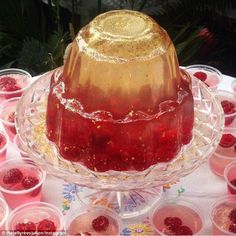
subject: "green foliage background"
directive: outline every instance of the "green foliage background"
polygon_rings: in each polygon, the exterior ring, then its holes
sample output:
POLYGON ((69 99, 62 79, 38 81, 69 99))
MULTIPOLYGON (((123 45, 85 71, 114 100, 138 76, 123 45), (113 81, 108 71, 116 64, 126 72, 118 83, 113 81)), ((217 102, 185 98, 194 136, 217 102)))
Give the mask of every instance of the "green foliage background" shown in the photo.
MULTIPOLYGON (((236 35, 235 22, 227 16, 226 10, 235 8, 236 0, 156 0, 157 3, 147 9, 148 0, 120 0, 119 9, 123 8, 143 11, 151 16, 155 19, 167 30, 175 45, 179 60, 181 65, 185 65, 197 63, 209 64, 218 68, 227 74, 236 75, 236 70, 235 66, 236 60, 236 35)), ((62 29, 62 20, 60 17, 60 0, 49 0, 48 8, 46 13, 40 0, 10 0, 6 1, 1 1, 0 12, 0 68, 17 67, 25 69, 34 75, 47 71, 59 66, 63 63, 63 57, 64 51, 67 45, 82 26, 79 20, 80 16, 76 14, 74 7, 78 5, 78 0, 67 0, 72 2, 72 10, 67 31, 62 29)), ((94 0, 94 5, 97 10, 95 14, 98 14, 104 11, 102 0, 94 0)), ((95 15, 91 15, 91 20, 95 15)))

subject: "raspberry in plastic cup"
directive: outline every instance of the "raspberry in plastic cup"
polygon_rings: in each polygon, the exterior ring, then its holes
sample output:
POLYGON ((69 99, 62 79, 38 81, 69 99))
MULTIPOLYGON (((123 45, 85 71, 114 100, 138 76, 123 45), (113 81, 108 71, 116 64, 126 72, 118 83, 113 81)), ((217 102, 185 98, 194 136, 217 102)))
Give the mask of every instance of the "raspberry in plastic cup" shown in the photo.
POLYGON ((0 131, 0 164, 6 160, 6 157, 7 147, 9 143, 9 138, 7 134, 8 133, 6 133, 2 131, 0 131))
POLYGON ((42 193, 42 185, 45 179, 46 175, 42 168, 38 166, 32 161, 27 158, 23 158, 19 159, 13 159, 3 162, 0 166, 0 190, 10 208, 14 208, 25 203, 32 202, 40 201, 42 193))
POLYGON ((216 96, 217 98, 220 102, 224 112, 225 126, 226 127, 236 127, 236 93, 231 92, 222 90, 218 90, 216 93, 216 96))
POLYGON ((213 204, 210 215, 212 223, 212 235, 235 235, 236 231, 235 223, 233 222, 236 222, 236 196, 230 195, 232 196, 227 195, 229 196, 224 196, 223 198, 219 199, 213 204))
POLYGON ((28 154, 25 148, 24 147, 19 135, 17 133, 14 138, 13 143, 15 147, 20 154, 22 158, 27 158, 28 156, 28 154))
POLYGON ((81 207, 77 209, 70 214, 65 221, 65 225, 66 235, 94 235, 120 235, 121 227, 121 220, 118 214, 111 209, 101 206, 93 205, 85 207, 81 207))
POLYGON ((194 235, 201 234, 204 226, 204 219, 203 215, 200 211, 196 206, 196 204, 191 203, 191 202, 179 199, 178 200, 174 199, 169 199, 158 203, 154 208, 149 217, 153 228, 157 233, 157 235, 194 235))
POLYGON ((224 175, 224 171, 227 165, 234 161, 235 161, 236 153, 236 129, 234 128, 226 128, 224 131, 218 146, 214 153, 210 156, 208 160, 209 166, 212 172, 217 175, 221 177, 225 176, 224 175))
POLYGON ((60 235, 63 231, 63 216, 57 207, 51 204, 43 202, 32 202, 30 203, 24 204, 18 207, 11 212, 7 220, 6 225, 6 230, 12 233, 12 235, 36 235, 41 236, 39 235, 45 236, 60 235))
POLYGON ((12 69, 8 69, 0 70, 0 102, 14 97, 20 97, 24 91, 29 85, 32 79, 32 76, 26 71, 20 69, 10 68, 12 69))
POLYGON ((6 100, 0 104, 0 119, 11 141, 13 141, 14 138, 16 134, 15 119, 15 112, 17 104, 20 98, 18 97, 14 98, 13 98, 6 100))
POLYGON ((8 219, 9 211, 8 206, 5 201, 4 199, 0 198, 0 234, 1 236, 1 231, 5 230, 5 224, 7 217, 8 219))
POLYGON ((229 165, 226 166, 224 173, 224 177, 226 181, 227 185, 228 193, 231 194, 236 195, 236 161, 231 162, 229 165))
POLYGON ((211 90, 215 91, 218 87, 219 83, 222 81, 223 77, 222 73, 217 69, 213 67, 205 65, 199 64, 195 64, 197 65, 192 65, 185 68, 185 70, 193 76, 205 83, 211 90))

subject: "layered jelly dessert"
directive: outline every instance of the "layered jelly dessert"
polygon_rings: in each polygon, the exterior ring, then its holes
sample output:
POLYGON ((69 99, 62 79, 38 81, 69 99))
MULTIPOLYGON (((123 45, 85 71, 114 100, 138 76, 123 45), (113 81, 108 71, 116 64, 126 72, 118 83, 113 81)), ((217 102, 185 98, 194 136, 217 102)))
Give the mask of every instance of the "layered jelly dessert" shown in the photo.
POLYGON ((154 226, 155 231, 161 235, 193 235, 197 234, 201 231, 203 227, 203 223, 204 223, 200 214, 194 207, 188 204, 184 203, 173 203, 169 202, 161 205, 155 210, 153 214, 150 218, 151 218, 152 225, 154 226))
POLYGON ((232 162, 236 160, 235 158, 236 156, 236 129, 234 128, 228 128, 224 130, 224 131, 218 146, 212 156, 210 156, 209 160, 209 164, 210 168, 214 174, 221 176, 225 175, 224 174, 225 167, 232 162))
POLYGON ((15 97, 20 97, 27 86, 30 84, 31 80, 31 75, 27 72, 23 70, 19 69, 16 69, 12 68, 14 69, 9 69, 1 70, 0 73, 0 100, 2 100, 9 99, 15 97))
POLYGON ((49 235, 47 236, 57 235, 55 232, 59 232, 58 235, 62 233, 63 227, 63 223, 62 221, 63 217, 61 212, 53 205, 47 203, 41 202, 31 202, 33 203, 28 203, 20 206, 13 211, 11 213, 7 221, 6 226, 9 231, 13 232, 13 235, 40 235, 44 236, 49 235))
POLYGON ((109 209, 102 207, 91 206, 86 210, 82 211, 77 209, 76 212, 73 213, 70 218, 66 224, 66 234, 69 235, 85 236, 102 235, 120 235, 120 220, 118 215, 114 212, 109 209))
POLYGON ((187 73, 180 69, 173 44, 165 30, 149 17, 139 12, 131 11, 113 11, 98 16, 89 24, 82 29, 72 44, 70 52, 63 68, 56 70, 51 79, 46 116, 46 134, 52 145, 56 146, 61 158, 75 163, 79 163, 93 171, 103 172, 111 170, 120 171, 142 171, 157 163, 170 161, 177 156, 183 146, 191 142, 194 118, 193 99, 191 88, 191 78, 187 73))
POLYGON ((212 234, 215 235, 235 235, 236 231, 236 201, 235 197, 227 197, 227 198, 217 201, 213 207, 211 214, 212 224, 212 234))
POLYGON ((225 127, 235 127, 234 121, 236 118, 236 94, 235 94, 232 92, 222 90, 218 90, 217 93, 217 98, 220 102, 223 110, 224 111, 225 127))
POLYGON ((35 201, 40 201, 41 197, 42 184, 45 178, 45 172, 31 161, 27 159, 19 159, 21 160, 14 159, 10 160, 2 163, 0 167, 0 189, 9 206, 12 208, 14 208, 24 203, 35 201))

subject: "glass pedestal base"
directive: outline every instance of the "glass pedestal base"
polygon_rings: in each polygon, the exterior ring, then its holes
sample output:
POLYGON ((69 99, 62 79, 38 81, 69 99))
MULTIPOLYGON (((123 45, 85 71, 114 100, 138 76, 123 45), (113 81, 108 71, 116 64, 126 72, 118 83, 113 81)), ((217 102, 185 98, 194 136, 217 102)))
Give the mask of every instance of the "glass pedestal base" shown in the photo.
POLYGON ((101 205, 110 208, 115 211, 119 214, 121 218, 126 219, 137 217, 146 213, 159 201, 162 195, 162 187, 155 187, 141 190, 119 191, 115 191, 97 190, 83 187, 83 191, 81 191, 81 187, 77 185, 76 189, 76 193, 80 202, 86 205, 101 205))

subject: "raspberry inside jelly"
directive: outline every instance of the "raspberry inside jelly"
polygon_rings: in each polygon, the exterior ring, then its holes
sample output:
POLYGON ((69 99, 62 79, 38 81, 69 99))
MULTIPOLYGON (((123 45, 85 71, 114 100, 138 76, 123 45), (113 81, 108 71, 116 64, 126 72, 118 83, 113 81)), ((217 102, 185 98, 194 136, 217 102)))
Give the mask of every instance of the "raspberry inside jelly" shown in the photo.
MULTIPOLYGON (((86 87, 82 88, 77 98, 77 102, 72 103, 76 112, 67 108, 61 104, 53 91, 53 87, 57 88, 64 85, 62 81, 56 85, 52 78, 51 87, 51 91, 49 95, 48 101, 46 122, 48 139, 56 144, 62 157, 73 162, 78 162, 84 165, 88 168, 94 171, 103 172, 111 170, 120 171, 127 171, 131 170, 142 171, 157 163, 171 161, 179 152, 182 146, 189 143, 192 138, 192 133, 194 116, 193 107, 193 98, 188 84, 183 81, 178 89, 176 97, 167 100, 156 104, 147 99, 149 90, 143 88, 135 102, 138 108, 134 108, 134 103, 128 101, 117 93, 117 96, 110 97, 102 103, 103 109, 92 112, 78 101, 84 101, 86 104, 86 97, 88 92, 86 87), (122 112, 129 104, 134 109, 127 113, 122 112), (152 108, 144 111, 140 110, 145 104, 148 108, 148 103, 152 104, 152 108), (118 102, 123 105, 116 105, 118 102)), ((70 97, 69 90, 65 90, 63 97, 67 98, 70 97)), ((102 94, 95 90, 95 94, 102 94)))

